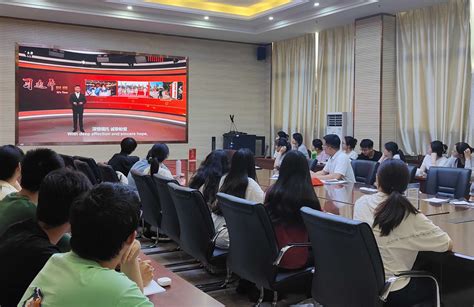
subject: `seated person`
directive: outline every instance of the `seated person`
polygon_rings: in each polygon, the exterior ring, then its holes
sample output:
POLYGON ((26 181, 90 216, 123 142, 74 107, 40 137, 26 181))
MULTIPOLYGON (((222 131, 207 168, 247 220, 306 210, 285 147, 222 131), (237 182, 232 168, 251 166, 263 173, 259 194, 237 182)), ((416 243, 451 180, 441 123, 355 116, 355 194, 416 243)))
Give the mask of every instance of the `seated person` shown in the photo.
POLYGON ((393 142, 388 142, 384 144, 384 149, 382 157, 380 158, 378 162, 381 163, 386 160, 393 159, 395 159, 402 160, 404 163, 406 160, 402 150, 400 150, 397 143, 393 142))
POLYGON ((332 134, 327 135, 323 138, 325 142, 324 147, 325 152, 331 157, 327 162, 323 170, 314 173, 314 176, 322 180, 344 180, 350 183, 355 183, 355 178, 354 174, 349 157, 340 149, 341 142, 339 136, 332 134))
POLYGON ((303 143, 303 137, 301 133, 294 133, 292 136, 291 145, 292 143, 292 149, 297 150, 304 154, 307 159, 311 158, 309 156, 308 150, 304 144, 303 143))
MULTIPOLYGON (((158 169, 157 164, 159 165, 159 170, 161 170, 160 175, 164 175, 162 176, 173 179, 172 175, 168 168, 162 163, 157 160, 163 159, 162 162, 167 158, 169 154, 169 148, 164 144, 159 143, 154 145, 148 152, 147 157, 135 163, 130 170, 135 170, 144 174, 150 174, 151 164, 152 160, 156 157, 155 165, 158 169)), ((128 185, 135 189, 136 189, 136 185, 131 173, 130 171, 127 177, 128 185)))
MULTIPOLYGON (((253 153, 249 149, 243 148, 245 149, 240 149, 233 155, 230 169, 228 173, 221 178, 219 185, 219 192, 228 194, 254 202, 263 203, 265 194, 259 185, 256 181, 255 161, 253 153)), ((217 203, 216 203, 211 207, 212 217, 216 231, 220 231, 225 224, 225 220, 217 203)), ((229 236, 227 230, 225 229, 221 231, 221 232, 216 241, 216 246, 223 249, 227 249, 229 246, 229 236)))
MULTIPOLYGON (((419 251, 445 252, 452 249, 452 242, 449 236, 415 208, 403 195, 409 183, 409 172, 402 160, 392 159, 381 163, 377 173, 378 193, 364 196, 357 200, 354 207, 354 219, 367 223, 371 226, 378 245, 384 266, 386 277, 390 277, 400 272, 412 270, 419 251)), ((396 281, 388 297, 387 306, 410 306, 433 299, 435 295, 435 285, 431 279, 415 278, 407 278, 396 281)))
POLYGON ((318 139, 314 139, 312 142, 313 150, 316 154, 315 160, 316 158, 319 163, 326 163, 329 158, 329 154, 328 156, 323 149, 323 144, 322 140, 318 139))
POLYGON ((445 167, 447 163, 448 159, 444 156, 447 150, 447 146, 440 141, 433 141, 428 148, 428 153, 424 158, 422 164, 418 170, 417 168, 417 176, 426 176, 427 172, 431 166, 441 167, 445 167))
POLYGON ((130 137, 127 137, 122 140, 120 145, 121 149, 120 153, 114 154, 112 158, 108 161, 108 165, 110 165, 116 172, 120 172, 127 177, 131 168, 135 163, 139 161, 139 158, 136 156, 130 156, 136 148, 137 144, 136 140, 130 137))
MULTIPOLYGON (((302 243, 309 242, 308 234, 301 217, 300 208, 306 206, 321 211, 320 205, 312 184, 307 161, 303 154, 297 151, 291 151, 287 153, 281 165, 278 179, 267 191, 265 199, 265 205, 269 214, 273 224, 278 245, 280 249, 291 243, 302 243)), ((286 269, 296 269, 304 267, 310 261, 307 248, 291 248, 285 255, 281 261, 279 266, 286 269)))
POLYGON ((30 284, 20 301, 20 306, 31 299, 35 292, 41 292, 43 306, 86 306, 90 307, 119 306, 154 306, 143 293, 143 283, 139 261, 137 257, 140 251, 140 244, 135 238, 140 219, 138 198, 135 192, 127 186, 119 184, 101 183, 85 194, 73 204, 70 215, 70 221, 72 237, 71 241, 72 251, 64 254, 54 254, 30 284), (121 274, 115 270, 120 265, 121 274))
POLYGON ((358 154, 354 151, 355 148, 358 140, 351 136, 345 136, 343 141, 342 144, 342 150, 349 156, 350 160, 355 160, 358 158, 358 154))
POLYGON ((49 173, 44 179, 40 187, 36 215, 36 219, 30 219, 12 225, 0 238, 0 285, 0 306, 16 306, 29 285, 52 255, 60 252, 57 244, 64 234, 70 231, 69 216, 70 207, 77 197, 91 189, 91 184, 87 177, 81 173, 64 168, 49 173))
POLYGON ((452 156, 448 160, 446 163, 446 167, 457 168, 464 168, 473 170, 472 176, 474 176, 474 164, 472 161, 472 153, 474 149, 469 146, 469 144, 463 142, 459 142, 455 144, 455 148, 452 152, 452 156))
POLYGON ((274 170, 278 170, 279 169, 283 159, 286 155, 286 153, 290 151, 291 149, 291 145, 288 141, 288 140, 284 138, 280 138, 277 143, 276 151, 275 153, 274 170))
POLYGON ((195 174, 191 177, 189 185, 190 188, 197 189, 202 193, 206 202, 210 208, 215 203, 221 177, 229 171, 229 163, 227 153, 223 150, 215 150, 209 154, 201 164, 195 174))
POLYGON ((372 140, 368 139, 363 139, 360 143, 361 153, 358 157, 357 159, 360 160, 368 160, 376 162, 378 162, 381 157, 382 157, 382 153, 378 151, 373 149, 374 144, 372 140))
POLYGON ((38 193, 40 185, 46 175, 53 171, 64 167, 64 161, 57 153, 49 149, 40 148, 28 151, 21 163, 21 191, 7 195, 4 199, 0 201, 0 236, 11 224, 35 217, 36 213, 36 205, 38 201, 38 193))
POLYGON ((21 168, 20 164, 22 160, 24 155, 23 151, 19 148, 15 146, 11 145, 5 145, 0 147, 0 201, 6 196, 12 193, 20 191, 21 187, 18 182, 20 178, 21 172, 21 168))

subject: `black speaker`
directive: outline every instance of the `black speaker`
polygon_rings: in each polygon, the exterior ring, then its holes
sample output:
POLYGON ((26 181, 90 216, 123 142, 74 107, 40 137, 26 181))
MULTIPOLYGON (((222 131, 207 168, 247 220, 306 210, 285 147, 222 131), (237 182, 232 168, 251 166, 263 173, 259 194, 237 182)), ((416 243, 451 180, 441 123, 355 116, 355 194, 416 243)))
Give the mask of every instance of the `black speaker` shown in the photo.
POLYGON ((211 139, 211 145, 212 151, 216 150, 216 138, 214 135, 211 139))
POLYGON ((257 60, 260 61, 266 60, 266 47, 264 46, 260 46, 258 47, 257 48, 257 60))

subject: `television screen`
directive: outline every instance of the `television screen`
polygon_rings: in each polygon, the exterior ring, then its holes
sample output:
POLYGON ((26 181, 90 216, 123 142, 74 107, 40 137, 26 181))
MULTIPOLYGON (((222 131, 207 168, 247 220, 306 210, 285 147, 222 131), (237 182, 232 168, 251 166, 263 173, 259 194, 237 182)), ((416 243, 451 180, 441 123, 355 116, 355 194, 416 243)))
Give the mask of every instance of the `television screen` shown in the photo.
POLYGON ((140 143, 164 142, 187 142, 187 86, 188 61, 186 57, 126 53, 106 51, 83 51, 22 45, 18 45, 17 62, 17 126, 16 139, 18 145, 95 144, 117 143, 126 137, 133 137, 140 143))

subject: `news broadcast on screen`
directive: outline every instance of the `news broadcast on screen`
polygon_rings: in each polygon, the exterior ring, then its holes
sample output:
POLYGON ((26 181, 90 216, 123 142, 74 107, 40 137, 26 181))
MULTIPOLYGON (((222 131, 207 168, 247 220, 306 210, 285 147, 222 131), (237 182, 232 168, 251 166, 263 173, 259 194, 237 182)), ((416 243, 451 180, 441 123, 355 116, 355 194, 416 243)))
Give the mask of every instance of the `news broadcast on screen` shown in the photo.
POLYGON ((117 143, 125 137, 133 137, 140 143, 165 142, 187 143, 187 87, 188 61, 186 57, 140 54, 104 51, 86 51, 18 45, 17 60, 17 145, 76 144, 98 144, 117 143))

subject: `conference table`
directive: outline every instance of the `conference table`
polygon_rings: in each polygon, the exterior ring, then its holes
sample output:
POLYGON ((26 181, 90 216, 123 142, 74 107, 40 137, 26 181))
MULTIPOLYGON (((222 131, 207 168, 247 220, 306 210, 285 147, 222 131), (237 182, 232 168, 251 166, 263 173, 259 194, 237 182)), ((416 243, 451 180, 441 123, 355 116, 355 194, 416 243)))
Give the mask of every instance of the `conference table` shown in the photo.
MULTIPOLYGON (((417 189, 408 189, 406 197, 409 201, 432 221, 436 225, 448 233, 453 241, 453 251, 445 253, 424 252, 419 254, 415 268, 428 270, 435 274, 440 284, 444 306, 474 306, 474 205, 454 205, 447 200, 441 204, 428 201, 435 196, 422 193, 417 189)), ((374 187, 360 183, 346 183, 342 184, 328 184, 313 187, 319 199, 323 211, 353 219, 354 205, 358 199, 365 195, 376 193, 374 187)), ((272 170, 262 169, 257 171, 257 180, 264 191, 276 181, 272 170)))
POLYGON ((156 306, 200 306, 219 307, 223 307, 224 305, 179 276, 163 266, 142 252, 139 257, 144 260, 151 260, 151 264, 154 268, 154 280, 163 277, 169 277, 172 282, 169 287, 165 287, 166 292, 156 294, 149 296, 150 301, 156 306))

